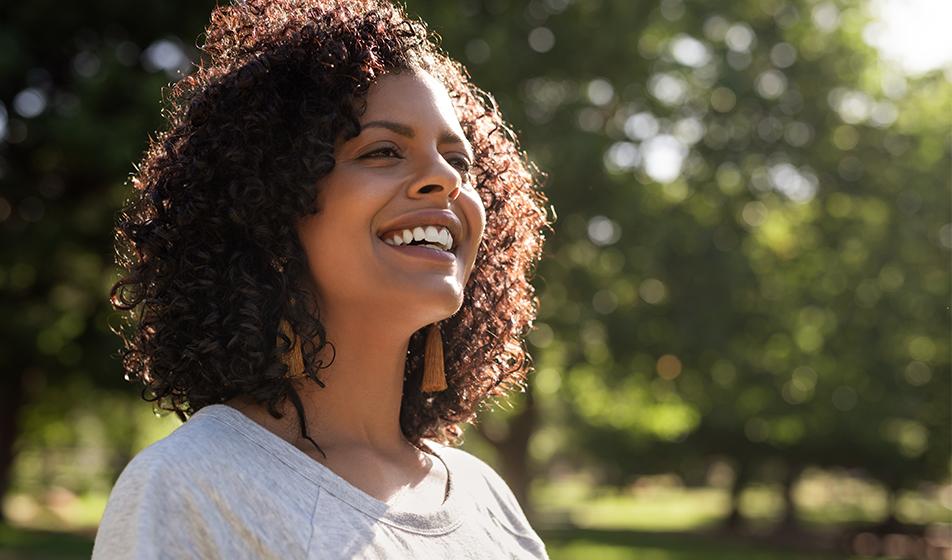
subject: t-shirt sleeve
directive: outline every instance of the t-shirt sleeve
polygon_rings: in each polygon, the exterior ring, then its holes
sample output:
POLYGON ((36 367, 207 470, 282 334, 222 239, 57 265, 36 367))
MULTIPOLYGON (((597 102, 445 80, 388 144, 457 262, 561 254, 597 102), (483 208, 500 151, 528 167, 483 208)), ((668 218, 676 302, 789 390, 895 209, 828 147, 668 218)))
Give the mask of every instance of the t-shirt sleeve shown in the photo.
POLYGON ((183 558, 187 557, 212 559, 220 557, 220 552, 201 507, 196 503, 194 491, 171 459, 149 448, 135 457, 122 472, 111 493, 96 536, 92 559, 133 559, 140 560, 183 558))

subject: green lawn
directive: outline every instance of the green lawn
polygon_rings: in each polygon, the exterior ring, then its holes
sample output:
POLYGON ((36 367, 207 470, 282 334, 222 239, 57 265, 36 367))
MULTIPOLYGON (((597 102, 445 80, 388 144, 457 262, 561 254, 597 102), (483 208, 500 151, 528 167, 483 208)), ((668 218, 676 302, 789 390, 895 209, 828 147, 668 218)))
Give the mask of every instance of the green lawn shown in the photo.
POLYGON ((69 560, 90 557, 92 549, 93 535, 45 531, 15 527, 0 524, 0 560, 69 560))
POLYGON ((721 537, 675 533, 646 533, 629 531, 582 529, 559 531, 543 531, 541 535, 553 560, 783 560, 843 560, 848 556, 811 552, 792 552, 721 537))
MULTIPOLYGON (((585 528, 648 531, 694 531, 717 524, 727 515, 730 505, 727 489, 715 487, 689 487, 663 480, 634 486, 626 490, 594 487, 581 478, 565 478, 556 482, 537 484, 533 487, 534 502, 543 526, 560 526, 564 524, 585 528)), ((795 489, 798 518, 803 526, 823 531, 846 525, 873 524, 887 516, 887 498, 884 490, 873 483, 854 478, 815 472, 806 477, 795 489)), ((742 492, 740 506, 743 516, 753 528, 769 528, 782 515, 783 505, 779 486, 753 485, 742 492)), ((945 524, 952 522, 952 511, 935 496, 910 491, 900 495, 896 516, 903 522, 914 525, 945 524)))

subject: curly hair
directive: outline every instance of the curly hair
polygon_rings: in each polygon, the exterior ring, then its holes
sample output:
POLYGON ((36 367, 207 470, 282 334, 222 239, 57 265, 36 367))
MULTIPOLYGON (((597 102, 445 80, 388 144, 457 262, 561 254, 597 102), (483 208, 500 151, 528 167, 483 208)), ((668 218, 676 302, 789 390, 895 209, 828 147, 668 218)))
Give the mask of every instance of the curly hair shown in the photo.
POLYGON ((132 194, 119 215, 116 231, 117 261, 123 273, 111 289, 111 304, 125 314, 120 355, 127 379, 143 383, 142 396, 158 410, 174 411, 183 421, 203 407, 239 396, 250 397, 279 419, 278 405, 288 398, 296 406, 304 432, 303 411, 286 364, 292 341, 279 327, 285 320, 302 340, 306 377, 322 386, 318 353, 330 343, 313 296, 303 287, 310 272, 293 224, 301 217, 317 213, 317 183, 335 167, 334 142, 358 135, 361 105, 370 85, 384 74, 419 69, 430 73, 446 87, 475 155, 472 179, 486 209, 486 228, 460 310, 442 323, 448 389, 432 395, 420 392, 425 337, 422 329, 410 337, 400 418, 402 433, 415 446, 424 438, 458 445, 462 423, 473 422, 483 401, 523 386, 532 361, 522 343, 539 308, 529 277, 541 256, 545 230, 549 228, 545 197, 539 190, 541 174, 526 157, 491 96, 473 86, 464 68, 443 53, 427 27, 385 0, 248 0, 213 9, 197 69, 173 85, 166 96, 167 127, 152 139, 132 179, 132 194))

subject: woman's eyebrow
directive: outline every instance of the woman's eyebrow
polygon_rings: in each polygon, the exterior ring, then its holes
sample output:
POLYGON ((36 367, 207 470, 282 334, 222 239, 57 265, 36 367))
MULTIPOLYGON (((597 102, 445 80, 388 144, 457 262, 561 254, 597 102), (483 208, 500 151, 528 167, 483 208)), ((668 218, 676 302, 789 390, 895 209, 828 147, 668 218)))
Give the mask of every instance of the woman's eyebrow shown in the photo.
POLYGON ((380 120, 375 120, 362 124, 361 129, 376 127, 384 128, 408 138, 413 138, 415 135, 413 130, 410 126, 392 121, 380 120))
MULTIPOLYGON (((408 138, 415 138, 415 133, 413 128, 405 124, 392 121, 382 120, 374 120, 361 125, 361 130, 374 127, 384 128, 408 138)), ((450 131, 444 131, 437 140, 441 143, 458 143, 464 145, 469 149, 469 143, 458 135, 450 131)))

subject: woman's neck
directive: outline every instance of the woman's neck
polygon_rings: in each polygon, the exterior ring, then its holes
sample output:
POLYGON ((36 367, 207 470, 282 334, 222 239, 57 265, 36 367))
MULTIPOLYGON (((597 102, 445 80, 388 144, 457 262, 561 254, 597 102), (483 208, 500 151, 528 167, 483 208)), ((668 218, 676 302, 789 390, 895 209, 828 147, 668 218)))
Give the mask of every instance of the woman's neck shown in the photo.
MULTIPOLYGON (((397 329, 398 320, 389 321, 378 316, 372 321, 364 319, 369 315, 353 311, 340 314, 322 313, 322 318, 330 343, 317 356, 326 365, 316 373, 325 386, 321 387, 309 379, 295 383, 305 415, 307 434, 328 455, 333 449, 351 449, 360 448, 386 455, 405 454, 408 447, 412 447, 403 435, 400 424, 406 356, 412 327, 397 329)), ((314 449, 314 445, 302 435, 297 411, 290 401, 284 401, 279 408, 283 418, 275 423, 264 419, 269 429, 298 447, 314 449)), ((246 411, 249 407, 250 399, 234 399, 227 404, 246 411)))

